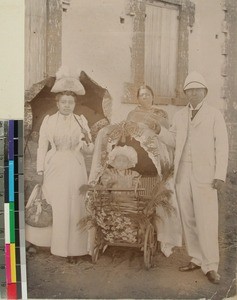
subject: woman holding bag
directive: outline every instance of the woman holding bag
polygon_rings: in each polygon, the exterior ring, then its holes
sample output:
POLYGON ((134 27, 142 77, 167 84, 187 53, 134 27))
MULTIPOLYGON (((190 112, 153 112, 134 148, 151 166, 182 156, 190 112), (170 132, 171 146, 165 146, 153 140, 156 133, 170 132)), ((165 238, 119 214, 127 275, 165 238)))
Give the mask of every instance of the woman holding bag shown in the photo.
MULTIPOLYGON (((83 152, 93 152, 93 146, 87 121, 83 115, 79 116, 73 113, 77 99, 76 95, 84 93, 84 89, 77 78, 65 76, 62 71, 57 73, 56 80, 51 92, 56 93, 56 104, 58 109, 57 113, 51 116, 47 115, 44 119, 41 126, 39 136, 39 141, 37 153, 37 172, 41 179, 42 187, 42 191, 48 203, 52 206, 53 218, 53 222, 52 227, 42 228, 42 236, 38 235, 41 241, 37 242, 29 230, 27 240, 33 244, 41 246, 45 233, 46 245, 51 248, 52 254, 68 258, 71 263, 76 262, 78 256, 84 255, 88 254, 87 247, 88 236, 86 231, 81 231, 78 226, 78 222, 86 215, 84 197, 80 194, 79 190, 82 185, 87 183, 87 174, 83 154, 83 152)), ((41 227, 36 229, 40 231, 41 227)))

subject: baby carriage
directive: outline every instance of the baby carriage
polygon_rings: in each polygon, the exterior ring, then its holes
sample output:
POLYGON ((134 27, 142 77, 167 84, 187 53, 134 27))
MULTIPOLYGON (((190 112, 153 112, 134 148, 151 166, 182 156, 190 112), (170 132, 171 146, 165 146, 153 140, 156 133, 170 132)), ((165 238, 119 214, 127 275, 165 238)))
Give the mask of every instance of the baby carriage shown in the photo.
MULTIPOLYGON (((157 241, 156 224, 159 219, 156 208, 160 205, 170 214, 172 210, 169 200, 172 192, 166 186, 166 182, 172 174, 171 167, 164 164, 160 166, 163 173, 162 179, 158 174, 144 174, 142 175, 138 186, 134 187, 114 186, 110 187, 101 185, 100 178, 108 162, 108 155, 113 149, 119 145, 125 145, 129 144, 130 148, 140 146, 136 143, 131 145, 130 135, 124 133, 126 124, 123 123, 116 126, 111 125, 103 130, 97 138, 97 149, 94 149, 98 155, 94 157, 91 174, 96 174, 96 176, 90 178, 93 183, 90 188, 87 194, 87 206, 89 213, 90 222, 93 226, 93 242, 91 246, 92 261, 96 263, 100 252, 105 250, 109 245, 118 246, 122 246, 138 248, 143 251, 144 263, 146 270, 153 266, 155 253, 157 249, 157 241), (101 166, 96 173, 93 169, 93 165, 101 166), (98 157, 100 161, 98 164, 98 157)), ((143 157, 139 159, 144 162, 143 157)), ((144 166, 141 171, 144 171, 144 166)), ((139 167, 139 163, 136 167, 139 167)))
POLYGON ((91 207, 96 225, 94 242, 91 248, 92 258, 92 262, 96 263, 100 251, 102 251, 105 247, 113 245, 114 246, 135 247, 144 252, 144 263, 146 268, 148 269, 153 265, 155 252, 157 248, 157 241, 154 222, 155 216, 155 206, 148 207, 146 198, 142 193, 144 192, 144 188, 139 188, 135 191, 132 189, 95 188, 89 192, 90 195, 91 207))

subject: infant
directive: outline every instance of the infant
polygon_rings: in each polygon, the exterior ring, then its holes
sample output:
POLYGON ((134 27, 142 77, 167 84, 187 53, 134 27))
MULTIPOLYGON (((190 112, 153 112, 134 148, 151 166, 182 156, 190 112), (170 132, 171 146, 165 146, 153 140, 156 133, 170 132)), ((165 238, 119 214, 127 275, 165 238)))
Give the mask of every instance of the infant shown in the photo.
POLYGON ((107 168, 102 176, 100 180, 102 185, 108 188, 122 189, 131 188, 137 189, 141 176, 138 172, 131 170, 137 163, 138 158, 137 157, 137 153, 134 148, 124 145, 126 146, 115 146, 113 150, 109 153, 108 158, 108 165, 113 168, 107 168))

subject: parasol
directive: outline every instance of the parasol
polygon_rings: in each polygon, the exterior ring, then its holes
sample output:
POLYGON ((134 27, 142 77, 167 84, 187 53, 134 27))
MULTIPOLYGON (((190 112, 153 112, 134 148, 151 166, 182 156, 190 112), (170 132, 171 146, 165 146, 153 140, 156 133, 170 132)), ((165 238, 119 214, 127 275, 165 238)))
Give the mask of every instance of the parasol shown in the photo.
MULTIPOLYGON (((82 70, 79 79, 84 87, 85 91, 85 95, 78 95, 78 102, 75 108, 75 114, 83 114, 88 121, 90 127, 94 125, 97 122, 103 119, 109 119, 109 112, 108 108, 111 104, 111 98, 108 91, 104 88, 98 84, 92 79, 82 70)), ((28 105, 28 109, 26 110, 27 114, 31 113, 33 117, 29 117, 28 118, 26 114, 26 119, 32 120, 31 131, 36 131, 38 132, 41 125, 43 119, 47 114, 51 115, 55 113, 57 109, 54 99, 56 94, 50 92, 53 86, 55 81, 55 77, 49 77, 49 78, 37 84, 33 85, 32 90, 27 92, 27 99, 26 108, 28 105), (31 108, 29 110, 29 103, 31 108)))

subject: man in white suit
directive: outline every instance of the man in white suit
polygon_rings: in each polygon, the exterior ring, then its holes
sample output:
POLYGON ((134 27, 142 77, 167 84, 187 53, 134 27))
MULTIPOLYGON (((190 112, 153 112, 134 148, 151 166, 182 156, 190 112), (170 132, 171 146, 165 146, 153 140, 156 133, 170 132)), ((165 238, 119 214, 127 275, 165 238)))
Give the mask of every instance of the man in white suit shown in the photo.
POLYGON ((176 113, 174 117, 172 126, 169 131, 156 123, 156 129, 161 140, 165 143, 175 148, 174 171, 175 186, 181 215, 186 248, 191 260, 189 264, 180 268, 179 271, 190 271, 201 268, 204 273, 212 283, 218 284, 220 280, 219 274, 217 273, 219 261, 218 228, 218 205, 217 190, 221 189, 225 180, 228 161, 228 140, 226 127, 224 119, 221 113, 216 109, 206 104, 204 99, 208 91, 204 78, 196 72, 192 72, 187 76, 184 86, 184 91, 189 101, 188 105, 176 113))

